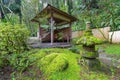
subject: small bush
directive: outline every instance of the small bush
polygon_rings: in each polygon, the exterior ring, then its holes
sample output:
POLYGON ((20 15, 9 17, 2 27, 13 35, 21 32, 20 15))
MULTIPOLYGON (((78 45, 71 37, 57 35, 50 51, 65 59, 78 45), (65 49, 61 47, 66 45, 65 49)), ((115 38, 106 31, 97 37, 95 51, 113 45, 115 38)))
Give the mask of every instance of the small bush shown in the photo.
POLYGON ((28 64, 24 61, 28 61, 26 60, 22 60, 24 59, 23 57, 27 57, 23 55, 22 54, 20 55, 19 53, 22 53, 26 50, 28 50, 27 41, 29 33, 27 29, 22 25, 13 25, 9 23, 0 23, 0 60, 3 62, 0 62, 0 67, 2 67, 10 65, 14 67, 15 68, 20 66, 23 67, 24 67, 26 63, 26 65, 28 64), (23 56, 21 57, 20 57, 21 55, 23 56))
POLYGON ((16 53, 20 53, 27 49, 28 49, 27 42, 26 44, 28 37, 29 33, 27 29, 22 25, 12 25, 8 23, 0 23, 0 53, 9 53, 7 54, 16 53))

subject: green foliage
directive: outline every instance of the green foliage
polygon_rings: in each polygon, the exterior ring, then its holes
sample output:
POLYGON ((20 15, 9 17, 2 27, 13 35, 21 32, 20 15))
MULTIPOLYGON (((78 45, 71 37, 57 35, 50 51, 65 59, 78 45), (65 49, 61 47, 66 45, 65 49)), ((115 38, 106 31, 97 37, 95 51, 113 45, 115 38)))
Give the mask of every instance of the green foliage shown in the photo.
POLYGON ((41 68, 39 69, 45 69, 41 71, 45 72, 44 75, 45 76, 47 76, 47 79, 50 80, 55 80, 60 79, 58 80, 65 79, 63 80, 68 79, 68 80, 71 79, 79 80, 79 71, 80 69, 78 64, 77 63, 76 58, 80 56, 77 54, 72 53, 72 52, 67 49, 51 48, 53 49, 43 49, 39 50, 36 54, 31 54, 33 55, 29 57, 35 57, 33 58, 37 57, 37 60, 35 62, 38 66, 39 67, 41 68), (47 64, 42 66, 42 63, 43 63, 47 64), (53 57, 55 58, 53 59, 51 58, 50 57, 50 56, 53 57), (49 59, 51 61, 48 61, 49 59), (45 58, 50 58, 48 59, 45 58), (40 61, 42 60, 42 62, 40 61), (41 65, 42 67, 40 67, 41 65), (48 63, 49 62, 51 63, 48 63))
POLYGON ((82 35, 86 36, 90 36, 93 35, 92 32, 92 30, 85 30, 84 34, 82 35))
POLYGON ((76 15, 79 20, 79 22, 75 23, 73 26, 73 31, 82 30, 86 29, 85 28, 85 22, 87 21, 91 21, 92 25, 91 28, 99 28, 103 27, 110 26, 112 30, 119 30, 120 26, 119 22, 120 10, 119 5, 120 7, 120 1, 118 0, 108 0, 110 1, 102 0, 82 0, 80 1, 78 0, 73 2, 74 6, 74 12, 73 10, 74 15, 76 15))
POLYGON ((83 37, 82 37, 76 42, 79 43, 86 45, 99 44, 103 42, 99 39, 93 36, 85 36, 83 37))
POLYGON ((99 39, 93 36, 91 30, 87 30, 84 32, 84 36, 80 38, 77 42, 77 44, 80 43, 88 46, 94 44, 99 44, 103 42, 99 39))
POLYGON ((10 65, 11 66, 15 69, 19 71, 25 71, 31 64, 31 63, 35 60, 29 57, 30 53, 26 52, 23 53, 19 54, 12 54, 8 56, 8 60, 10 65))
MULTIPOLYGON (((17 76, 17 78, 15 77, 13 78, 25 80, 28 79, 32 80, 33 79, 39 79, 44 80, 42 79, 49 80, 91 80, 95 79, 96 80, 100 80, 104 79, 105 80, 109 80, 109 76, 108 76, 105 74, 101 72, 90 72, 92 71, 88 72, 86 71, 86 67, 83 67, 78 64, 77 59, 81 58, 79 54, 75 54, 70 51, 67 49, 51 48, 53 49, 42 49, 38 51, 39 50, 36 50, 30 51, 29 56, 28 56, 31 62, 31 58, 34 64, 31 64, 36 67, 30 67, 30 71, 29 73, 34 76, 31 76, 23 74, 22 73, 20 77, 17 76), (39 78, 34 75, 38 74, 36 75, 41 75, 42 72, 43 74, 40 78, 39 76, 39 78), (41 74, 40 72, 39 74, 38 71, 41 71, 42 68, 43 70, 44 67, 44 71, 42 70, 41 74), (42 65, 41 67, 42 63, 46 63, 43 66, 42 65), (34 71, 34 74, 31 72, 34 71), (48 59, 49 58, 51 59, 48 59), (49 67, 46 67, 47 66, 49 67)), ((17 75, 19 74, 18 72, 17 75)))
POLYGON ((0 58, 0 67, 2 67, 6 64, 4 64, 4 59, 2 58, 0 58))
POLYGON ((68 49, 73 52, 74 53, 75 53, 79 54, 80 52, 79 48, 78 48, 74 46, 73 46, 70 48, 68 49))
POLYGON ((77 42, 81 37, 75 37, 77 38, 72 38, 72 42, 71 43, 75 45, 77 45, 76 41, 77 42))
POLYGON ((16 16, 19 16, 19 21, 16 21, 20 23, 22 22, 22 18, 21 7, 21 0, 12 0, 14 1, 6 0, 1 0, 0 3, 0 14, 2 14, 1 17, 2 17, 2 21, 5 21, 10 22, 14 24, 15 22, 12 20, 16 18, 14 16, 16 15, 14 14, 19 14, 16 16), (6 14, 10 14, 10 16, 8 15, 6 14), (10 5, 9 6, 9 4, 10 4, 10 5))
POLYGON ((0 67, 8 66, 9 65, 18 70, 23 70, 28 67, 29 63, 28 59, 29 58, 25 57, 29 55, 22 53, 27 50, 28 50, 27 42, 28 34, 29 36, 28 30, 21 25, 12 25, 8 23, 0 23, 0 62, 1 60, 0 65, 0 67))
POLYGON ((0 52, 3 53, 9 53, 7 54, 16 53, 22 53, 23 51, 28 49, 27 42, 28 37, 29 33, 27 29, 23 27, 25 26, 21 25, 12 25, 8 23, 0 23, 0 52))

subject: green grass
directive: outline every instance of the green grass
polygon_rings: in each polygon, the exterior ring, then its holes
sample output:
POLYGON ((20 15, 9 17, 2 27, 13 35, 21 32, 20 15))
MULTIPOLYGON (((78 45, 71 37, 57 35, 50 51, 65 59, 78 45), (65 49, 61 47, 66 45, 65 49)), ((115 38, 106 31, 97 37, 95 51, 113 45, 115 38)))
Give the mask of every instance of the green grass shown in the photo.
POLYGON ((108 47, 104 50, 108 53, 113 54, 120 55, 120 45, 108 45, 108 47))
MULTIPOLYGON (((68 49, 54 48, 49 48, 47 49, 34 49, 28 52, 29 54, 29 58, 31 62, 32 60, 31 66, 29 66, 25 72, 26 73, 17 72, 14 74, 13 75, 13 79, 14 77, 17 80, 113 80, 109 78, 111 78, 111 76, 105 74, 105 73, 99 71, 95 72, 97 71, 91 71, 87 70, 86 66, 82 66, 79 64, 78 63, 78 59, 81 57, 80 54, 76 53, 78 54, 72 52, 68 49), (42 72, 42 76, 41 74, 42 72), (15 74, 15 77, 14 76, 15 74)), ((79 49, 80 46, 81 48, 81 45, 77 46, 75 46, 79 49)))
POLYGON ((112 44, 106 43, 108 44, 102 44, 97 46, 97 47, 102 49, 105 50, 106 53, 109 54, 113 54, 120 55, 120 44, 112 44))
POLYGON ((78 64, 77 59, 80 58, 80 54, 77 54, 73 53, 67 49, 54 48, 50 49, 43 49, 39 50, 36 54, 33 54, 30 56, 36 58, 35 64, 34 65, 38 66, 40 70, 41 68, 41 70, 46 73, 42 73, 44 74, 44 77, 46 77, 46 80, 109 80, 108 76, 103 73, 99 72, 89 72, 91 73, 86 72, 86 68, 83 67, 78 64), (68 66, 65 70, 59 70, 61 65, 61 68, 67 60, 68 66), (52 73, 51 71, 52 69, 52 73), (43 64, 45 65, 42 65, 43 64))
MULTIPOLYGON (((77 62, 76 58, 79 57, 79 54, 75 54, 70 51, 66 49, 60 49, 57 48, 53 49, 43 49, 39 51, 38 55, 36 54, 34 54, 38 56, 37 57, 41 54, 42 54, 48 51, 49 52, 52 54, 53 54, 57 53, 60 57, 64 57, 68 62, 69 63, 68 68, 64 71, 57 71, 53 73, 50 75, 48 75, 48 79, 51 80, 74 80, 72 79, 77 80, 81 79, 80 78, 79 74, 80 70, 80 67, 77 63, 77 62)), ((56 66, 51 63, 50 65, 50 69, 51 68, 56 66), (52 65, 54 66, 51 66, 52 65)), ((40 62, 39 59, 38 61, 39 65, 41 65, 39 62, 40 62)), ((42 59, 41 59, 42 61, 44 60, 42 59)), ((49 73, 50 72, 46 73, 49 74, 49 73)), ((46 54, 49 55, 51 54, 46 54)), ((47 69, 46 71, 48 71, 47 69)))
MULTIPOLYGON (((115 44, 103 43, 105 44, 96 45, 96 50, 99 49, 105 50, 105 53, 110 54, 120 55, 120 44, 115 44)), ((75 45, 76 48, 81 49, 82 47, 82 45, 75 45)))

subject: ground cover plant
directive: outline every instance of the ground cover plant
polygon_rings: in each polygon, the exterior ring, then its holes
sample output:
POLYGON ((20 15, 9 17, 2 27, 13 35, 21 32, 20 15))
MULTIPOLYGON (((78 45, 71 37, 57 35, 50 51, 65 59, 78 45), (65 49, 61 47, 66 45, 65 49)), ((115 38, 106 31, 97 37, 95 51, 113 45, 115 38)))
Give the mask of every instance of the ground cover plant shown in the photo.
POLYGON ((84 67, 86 66, 82 66, 78 64, 78 59, 80 58, 80 54, 78 54, 74 53, 67 49, 53 48, 49 48, 51 49, 46 49, 36 50, 35 52, 33 51, 35 53, 28 56, 30 57, 28 58, 33 59, 33 66, 35 66, 29 69, 31 70, 27 69, 30 70, 27 72, 31 73, 32 77, 28 75, 22 75, 25 73, 23 72, 21 77, 20 78, 24 80, 25 79, 30 80, 34 79, 47 80, 94 80, 92 79, 98 80, 102 80, 102 79, 106 80, 110 80, 110 76, 109 76, 102 72, 95 72, 87 70, 89 71, 86 70, 88 69, 84 67), (36 73, 33 68, 35 68, 41 73, 37 73, 37 75, 35 75, 36 73), (41 75, 40 77, 36 77, 39 75, 41 75), (34 75, 36 76, 33 76, 34 75))

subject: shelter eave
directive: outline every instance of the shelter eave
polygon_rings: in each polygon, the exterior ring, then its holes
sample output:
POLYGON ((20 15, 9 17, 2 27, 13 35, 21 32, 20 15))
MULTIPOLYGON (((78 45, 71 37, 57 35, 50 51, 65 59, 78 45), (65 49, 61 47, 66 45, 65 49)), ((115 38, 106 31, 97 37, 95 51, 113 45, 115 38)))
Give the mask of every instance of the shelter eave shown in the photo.
POLYGON ((39 19, 40 18, 45 18, 49 21, 50 18, 53 17, 53 19, 56 18, 58 19, 55 19, 55 22, 59 21, 59 23, 55 23, 58 25, 65 25, 62 23, 66 23, 64 24, 69 23, 76 21, 78 19, 76 18, 71 15, 70 15, 67 13, 54 7, 49 4, 48 3, 47 7, 46 7, 39 13, 30 21, 35 22, 40 22, 39 19), (60 21, 61 21, 62 22, 60 22, 60 21))

